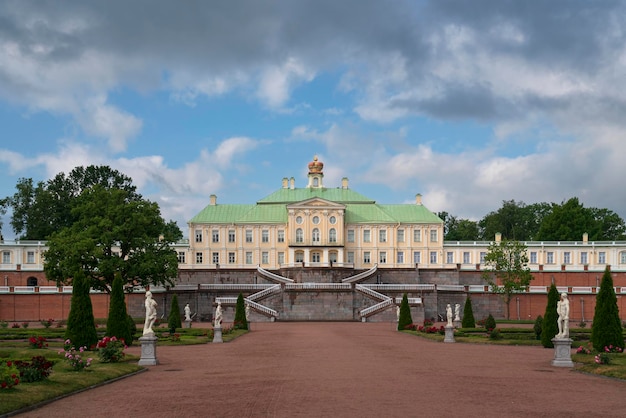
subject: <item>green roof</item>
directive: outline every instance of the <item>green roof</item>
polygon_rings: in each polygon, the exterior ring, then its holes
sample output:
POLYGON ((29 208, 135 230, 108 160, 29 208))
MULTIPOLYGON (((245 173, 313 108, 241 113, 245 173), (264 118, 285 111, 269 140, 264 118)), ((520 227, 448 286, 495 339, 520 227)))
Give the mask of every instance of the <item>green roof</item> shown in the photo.
POLYGON ((282 188, 257 202, 258 204, 275 203, 280 203, 287 204, 302 201, 316 197, 335 202, 344 204, 353 202, 368 203, 374 203, 376 202, 356 192, 349 189, 339 188, 282 188))
POLYGON ((264 224, 275 223, 286 224, 288 219, 286 205, 315 198, 319 198, 338 203, 345 204, 345 220, 346 224, 375 223, 442 223, 443 221, 425 207, 421 205, 411 204, 377 204, 372 200, 356 192, 346 189, 319 189, 309 188, 289 189, 283 188, 254 204, 224 204, 208 205, 188 222, 193 223, 201 223, 220 224, 229 223, 250 224, 259 223, 264 224))
POLYGON ((208 205, 188 222, 193 223, 234 223, 249 211, 255 207, 255 205, 247 204, 223 204, 217 205, 208 205))
POLYGON ((379 207, 398 222, 405 223, 444 223, 438 216, 422 205, 412 204, 380 204, 379 207))

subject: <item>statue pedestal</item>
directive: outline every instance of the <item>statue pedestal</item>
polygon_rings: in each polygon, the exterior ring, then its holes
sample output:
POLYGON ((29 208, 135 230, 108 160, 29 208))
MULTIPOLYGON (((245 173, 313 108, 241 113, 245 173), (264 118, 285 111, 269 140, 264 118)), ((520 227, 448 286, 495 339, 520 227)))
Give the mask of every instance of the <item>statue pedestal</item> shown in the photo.
POLYGON ((569 338, 554 338, 550 341, 552 341, 554 345, 554 358, 552 361, 552 365, 556 367, 574 367, 574 364, 571 359, 571 345, 573 340, 569 338))
POLYGON ((455 343, 454 334, 454 326, 450 325, 446 325, 445 328, 445 334, 444 343, 455 343))
POLYGON ((158 361, 156 355, 156 343, 158 339, 153 333, 151 334, 147 334, 139 338, 141 345, 141 356, 138 364, 142 366, 146 366, 157 365, 158 361))
POLYGON ((214 332, 213 343, 223 343, 222 334, 222 330, 221 326, 217 327, 214 327, 214 332))
POLYGON ((187 329, 191 328, 191 321, 189 321, 185 320, 184 323, 184 328, 188 328, 187 329))

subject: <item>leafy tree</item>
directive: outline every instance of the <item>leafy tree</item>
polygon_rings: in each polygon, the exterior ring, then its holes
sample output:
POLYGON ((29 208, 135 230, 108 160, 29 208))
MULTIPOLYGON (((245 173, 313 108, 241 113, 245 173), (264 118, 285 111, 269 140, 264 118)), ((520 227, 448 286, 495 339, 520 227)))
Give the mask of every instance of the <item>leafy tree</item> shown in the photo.
POLYGON ((466 219, 459 219, 458 217, 450 215, 446 212, 440 212, 437 214, 444 222, 444 240, 455 241, 473 241, 479 239, 479 228, 477 222, 466 219))
POLYGON ((76 200, 84 190, 98 184, 106 189, 119 189, 127 191, 132 200, 141 200, 141 196, 136 193, 136 189, 130 178, 107 166, 91 166, 86 167, 76 167, 67 175, 60 173, 46 182, 40 182, 35 185, 31 178, 20 178, 16 186, 16 193, 12 196, 7 198, 7 205, 12 208, 11 224, 16 234, 22 238, 36 240, 47 239, 52 233, 65 227, 69 227, 77 220, 72 213, 72 209, 76 200))
POLYGON ((239 293, 237 300, 233 327, 236 329, 248 329, 248 325, 247 320, 245 313, 245 307, 244 298, 242 294, 243 293, 239 293))
POLYGON ((89 284, 82 271, 78 271, 74 276, 72 282, 73 287, 70 310, 68 317, 65 338, 71 340, 72 344, 77 348, 82 347, 89 349, 97 343, 98 339, 96 331, 92 305, 90 295, 90 289, 89 284))
POLYGON ((534 333, 537 340, 541 340, 542 331, 543 325, 543 317, 540 315, 538 315, 534 323, 533 328, 534 333))
POLYGON ((471 298, 468 295, 465 302, 463 315, 462 322, 462 328, 475 328, 476 326, 475 319, 473 313, 471 298))
POLYGON ((626 225, 623 219, 613 212, 607 209, 586 208, 579 202, 578 198, 572 198, 560 204, 552 204, 551 212, 544 218, 536 238, 537 240, 548 241, 557 241, 580 240, 585 232, 590 240, 594 241, 603 240, 618 240, 626 238, 626 225))
POLYGON ((6 213, 7 208, 9 204, 8 198, 3 198, 5 199, 0 199, 0 241, 3 240, 2 229, 3 224, 2 219, 3 217, 6 213))
POLYGON ((509 319, 509 306, 513 293, 523 290, 528 286, 533 278, 527 265, 528 263, 527 248, 522 242, 511 240, 503 240, 499 242, 494 242, 489 245, 487 253, 484 259, 486 270, 483 274, 485 281, 492 287, 492 291, 501 295, 506 305, 506 318, 509 319))
POLYGON ((541 341, 544 348, 553 348, 553 344, 551 340, 558 334, 558 322, 557 304, 560 298, 558 291, 554 283, 553 283, 550 288, 548 293, 546 309, 543 318, 541 334, 541 341))
POLYGON ((129 326, 128 317, 123 288, 123 282, 120 275, 116 274, 112 285, 108 317, 106 327, 106 335, 111 337, 114 336, 119 339, 123 339, 126 345, 131 345, 133 337, 129 326))
POLYGON ((182 324, 177 294, 174 294, 172 298, 170 310, 168 317, 168 326, 171 332, 177 328, 181 328, 182 324))
POLYGON ((404 330, 408 326, 412 324, 413 322, 408 301, 408 297, 406 293, 404 293, 400 306, 400 313, 398 321, 398 325, 397 330, 404 330))
POLYGON ((602 352, 605 347, 612 345, 616 347, 624 348, 624 338, 618 310, 617 300, 613 285, 613 280, 608 266, 604 272, 599 292, 596 297, 596 303, 591 334, 591 341, 595 350, 602 352))
POLYGON ((171 221, 168 225, 162 218, 157 204, 143 199, 137 199, 135 194, 123 189, 107 189, 100 185, 95 185, 84 190, 75 200, 72 210, 72 215, 75 220, 71 225, 51 234, 45 254, 46 262, 44 268, 48 278, 62 284, 70 272, 80 268, 86 273, 95 289, 109 291, 116 273, 120 274, 125 284, 147 286, 151 284, 171 285, 177 274, 177 253, 169 246, 183 235, 171 221))
POLYGON ((521 241, 534 239, 542 219, 549 211, 550 205, 543 203, 527 205, 522 202, 511 201, 503 201, 502 207, 496 211, 492 211, 484 217, 478 222, 481 238, 485 240, 492 240, 496 233, 501 233, 504 238, 512 240, 517 240, 521 241))

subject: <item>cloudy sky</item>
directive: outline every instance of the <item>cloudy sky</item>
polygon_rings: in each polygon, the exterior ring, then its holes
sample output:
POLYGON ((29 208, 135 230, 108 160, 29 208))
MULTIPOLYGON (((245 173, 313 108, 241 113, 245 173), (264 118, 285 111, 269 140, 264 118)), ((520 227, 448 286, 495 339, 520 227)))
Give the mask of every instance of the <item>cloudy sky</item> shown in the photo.
MULTIPOLYGON (((279 189, 283 177, 295 177, 297 188, 306 185, 306 165, 316 153, 325 164, 324 186, 337 187, 345 175, 351 188, 381 203, 409 203, 420 192, 427 208, 477 220, 511 198, 526 203, 563 201, 576 195, 587 206, 608 208, 626 218, 626 87, 626 9, 622 1, 453 1, 371 1, 367 0, 255 1, 53 1, 3 0, 0 5, 0 197, 12 195, 19 177, 45 180, 80 165, 108 165, 130 176, 146 198, 159 202, 165 219, 175 219, 186 232, 186 222, 208 203, 210 193, 218 195, 218 203, 252 203, 279 189)), ((12 236, 6 217, 3 230, 6 238, 12 236)))

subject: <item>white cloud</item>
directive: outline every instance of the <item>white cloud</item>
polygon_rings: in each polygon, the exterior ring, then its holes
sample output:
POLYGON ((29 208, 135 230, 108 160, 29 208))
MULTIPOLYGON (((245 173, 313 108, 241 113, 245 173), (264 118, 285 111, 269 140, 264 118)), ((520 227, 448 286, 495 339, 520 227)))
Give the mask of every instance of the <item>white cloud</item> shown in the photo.
POLYGON ((271 108, 280 108, 288 101, 292 90, 295 85, 302 82, 309 82, 314 78, 315 72, 306 68, 296 57, 290 57, 281 65, 277 65, 270 66, 262 71, 257 96, 271 108))

